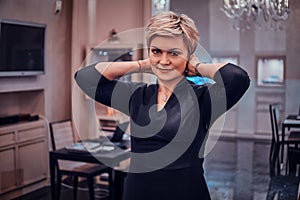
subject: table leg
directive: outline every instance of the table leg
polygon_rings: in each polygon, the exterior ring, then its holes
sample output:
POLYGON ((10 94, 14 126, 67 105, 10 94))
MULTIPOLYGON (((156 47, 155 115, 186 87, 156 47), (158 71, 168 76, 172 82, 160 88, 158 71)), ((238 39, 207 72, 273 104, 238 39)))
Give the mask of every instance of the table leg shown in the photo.
POLYGON ((124 179, 126 176, 126 172, 121 171, 117 170, 113 170, 114 176, 114 181, 113 198, 111 199, 116 200, 121 200, 123 195, 124 179))
POLYGON ((51 191, 51 199, 54 200, 55 200, 56 196, 55 192, 56 194, 55 188, 56 190, 55 177, 55 160, 51 152, 49 154, 50 173, 50 177, 51 191))

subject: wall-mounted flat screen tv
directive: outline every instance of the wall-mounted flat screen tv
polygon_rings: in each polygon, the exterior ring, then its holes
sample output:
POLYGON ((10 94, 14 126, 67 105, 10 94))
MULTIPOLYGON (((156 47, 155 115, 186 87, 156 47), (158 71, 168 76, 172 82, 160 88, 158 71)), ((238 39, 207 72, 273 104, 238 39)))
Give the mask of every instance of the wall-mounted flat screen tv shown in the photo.
POLYGON ((42 24, 24 22, 16 21, 12 20, 0 19, 0 77, 19 76, 34 76, 46 73, 45 72, 45 33, 46 25, 42 24))

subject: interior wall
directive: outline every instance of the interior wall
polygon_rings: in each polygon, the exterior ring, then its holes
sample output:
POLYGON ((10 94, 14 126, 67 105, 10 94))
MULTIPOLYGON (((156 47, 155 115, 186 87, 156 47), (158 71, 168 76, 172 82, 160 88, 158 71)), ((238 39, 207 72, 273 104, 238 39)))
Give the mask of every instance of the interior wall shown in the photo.
MULTIPOLYGON (((127 0, 122 2, 115 0, 64 0, 62 12, 58 15, 54 15, 54 0, 28 0, 24 1, 12 0, 0 0, 0 17, 32 22, 43 23, 47 25, 46 38, 46 74, 35 77, 0 78, 0 92, 22 91, 40 89, 45 90, 45 115, 51 121, 66 119, 71 117, 71 92, 74 86, 73 76, 76 70, 81 66, 85 56, 85 49, 88 44, 97 44, 107 38, 110 30, 114 27, 118 33, 129 29, 143 27, 150 17, 151 0, 127 0), (92 16, 88 10, 92 8, 94 12, 92 16), (97 7, 89 7, 93 4, 97 7)), ((239 32, 232 29, 231 22, 219 9, 222 3, 218 0, 202 1, 191 0, 187 1, 171 0, 171 10, 188 14, 194 19, 200 31, 203 46, 212 54, 238 54, 240 58, 240 65, 247 70, 252 81, 250 89, 240 103, 243 109, 238 111, 238 117, 240 121, 238 125, 239 130, 251 133, 255 128, 255 97, 257 89, 255 83, 255 55, 263 53, 285 53, 287 61, 286 72, 285 99, 286 114, 298 112, 300 99, 299 86, 300 73, 298 53, 300 49, 299 40, 300 18, 300 1, 291 1, 291 13, 284 32, 254 31, 239 32)), ((88 125, 83 125, 84 131, 88 125)), ((83 114, 82 119, 86 120, 83 114)))
MULTIPOLYGON (((59 15, 54 13, 54 0, 28 0, 24 1, 14 0, 0 0, 0 18, 11 19, 46 24, 45 60, 45 75, 42 75, 34 77, 28 77, 0 78, 0 92, 6 91, 4 92, 22 91, 40 89, 44 90, 45 98, 45 106, 43 114, 51 121, 56 121, 70 118, 71 111, 70 100, 70 96, 71 92, 70 87, 70 61, 71 17, 72 11, 71 13, 72 0, 63 0, 62 11, 59 15)), ((23 99, 23 101, 30 101, 30 99, 23 99)))
POLYGON ((209 42, 210 50, 213 55, 215 54, 219 54, 238 55, 240 47, 240 36, 239 32, 234 30, 232 27, 232 21, 228 18, 225 15, 220 9, 222 5, 223 1, 215 0, 210 0, 209 3, 209 24, 207 29, 209 29, 210 38, 209 42), (221 35, 222 37, 219 36, 221 35))
POLYGON ((285 104, 286 110, 286 114, 292 114, 290 113, 297 114, 300 110, 300 94, 299 90, 300 84, 300 69, 299 65, 300 61, 299 55, 300 49, 300 20, 299 21, 300 15, 300 1, 290 1, 290 8, 292 8, 286 27, 287 31, 286 32, 286 63, 287 67, 286 74, 286 100, 285 98, 286 106, 285 104))
POLYGON ((193 19, 199 31, 200 37, 200 43, 205 49, 209 51, 210 50, 209 39, 210 41, 209 28, 209 22, 210 18, 209 11, 209 1, 203 0, 189 0, 185 1, 179 0, 171 0, 170 3, 170 10, 174 11, 179 13, 186 14, 191 18, 193 19))
MULTIPOLYGON (((110 30, 114 29, 119 33, 136 28, 140 28, 144 27, 144 21, 147 21, 149 11, 150 7, 149 0, 126 0, 121 2, 117 0, 89 0, 85 1, 79 0, 73 0, 72 39, 72 86, 73 90, 72 95, 72 114, 80 139, 96 137, 97 131, 97 122, 95 118, 95 103, 91 100, 87 98, 74 82, 73 77, 76 71, 81 67, 85 65, 86 49, 90 45, 96 45, 108 39, 110 30)), ((121 43, 136 43, 136 34, 125 38, 121 37, 121 43)))
MULTIPOLYGON (((201 38, 209 41, 205 46, 211 56, 226 56, 231 55, 239 57, 239 65, 247 71, 251 80, 251 84, 249 89, 245 95, 238 104, 236 111, 237 121, 237 132, 246 135, 256 137, 259 121, 269 122, 269 118, 266 105, 258 105, 259 94, 265 94, 267 93, 284 95, 284 115, 297 112, 299 109, 300 96, 298 91, 300 75, 299 60, 297 53, 300 47, 299 42, 299 31, 300 27, 299 20, 299 1, 291 1, 290 5, 291 13, 283 31, 272 31, 266 30, 264 26, 260 29, 251 28, 250 30, 240 31, 233 30, 233 20, 229 19, 220 9, 222 6, 222 1, 216 0, 205 1, 203 0, 199 1, 189 0, 184 2, 177 0, 172 0, 171 7, 172 10, 185 12, 189 16, 193 17, 198 27, 202 26, 200 33, 204 30, 204 36, 207 35, 207 37, 201 38), (256 57, 262 55, 286 55, 286 67, 285 65, 286 80, 284 88, 274 88, 258 87, 256 83, 256 57)), ((272 95, 266 101, 276 101, 272 95)), ((268 129, 268 124, 266 124, 266 129, 268 129)))
POLYGON ((84 95, 74 81, 74 75, 77 70, 83 66, 83 62, 85 58, 85 50, 88 43, 88 1, 77 0, 73 0, 72 15, 72 39, 71 50, 72 48, 71 60, 72 72, 70 76, 72 85, 72 118, 74 123, 74 127, 76 131, 76 139, 83 139, 80 134, 85 133, 84 137, 88 137, 90 132, 95 131, 95 124, 92 128, 89 125, 90 118, 88 112, 88 106, 86 106, 86 99, 84 95))
MULTIPOLYGON (((95 24, 95 30, 96 32, 93 43, 97 44, 109 38, 109 32, 113 29, 115 29, 117 33, 124 32, 122 31, 127 31, 134 28, 144 28, 143 13, 144 9, 143 4, 144 6, 144 0, 127 0, 123 1, 115 0, 97 0, 97 4, 95 24)), ((125 43, 129 43, 131 42, 126 40, 125 43)))

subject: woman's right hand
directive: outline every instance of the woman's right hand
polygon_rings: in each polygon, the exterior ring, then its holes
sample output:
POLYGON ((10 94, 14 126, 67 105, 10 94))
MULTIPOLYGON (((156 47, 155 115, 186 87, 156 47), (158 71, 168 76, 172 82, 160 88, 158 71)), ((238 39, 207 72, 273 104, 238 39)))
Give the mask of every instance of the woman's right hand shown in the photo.
POLYGON ((151 64, 150 60, 151 59, 147 58, 143 60, 139 60, 139 61, 141 64, 141 68, 140 73, 152 73, 151 64))

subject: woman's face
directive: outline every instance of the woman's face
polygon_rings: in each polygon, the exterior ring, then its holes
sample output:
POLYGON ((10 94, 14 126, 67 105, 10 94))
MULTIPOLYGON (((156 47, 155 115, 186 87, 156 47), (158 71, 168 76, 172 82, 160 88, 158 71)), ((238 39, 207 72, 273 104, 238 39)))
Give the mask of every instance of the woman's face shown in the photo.
POLYGON ((178 81, 182 79, 184 70, 185 70, 188 59, 188 51, 187 47, 184 42, 182 37, 179 36, 174 38, 168 37, 156 36, 158 37, 153 38, 150 44, 149 49, 149 56, 151 64, 151 68, 153 72, 157 77, 159 81, 178 81))

